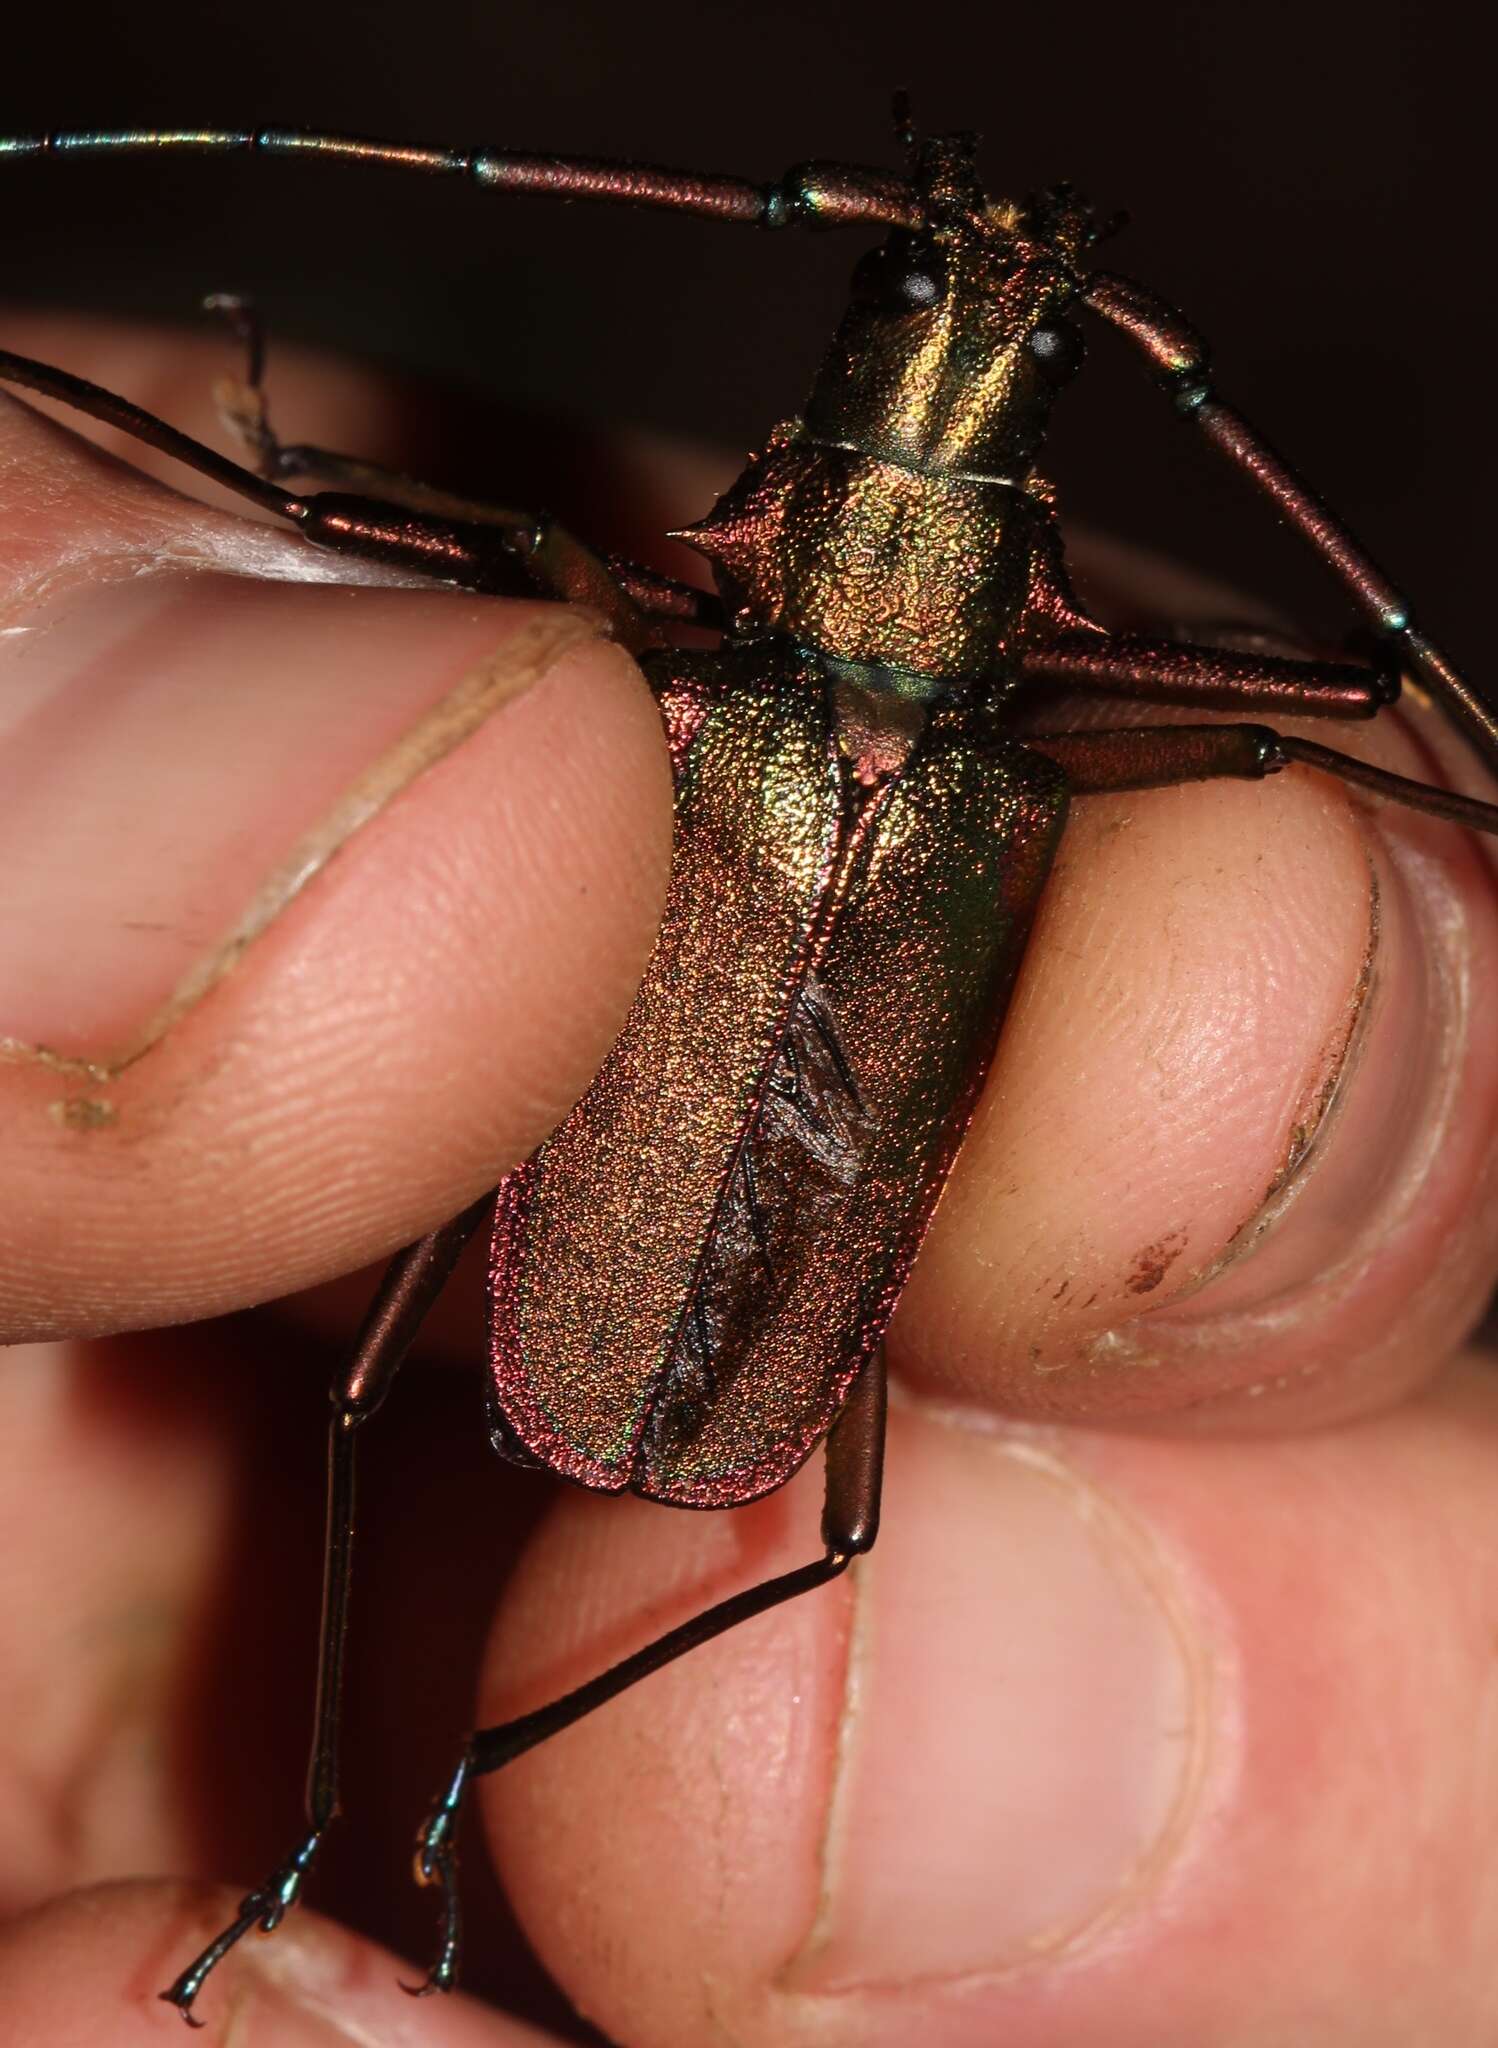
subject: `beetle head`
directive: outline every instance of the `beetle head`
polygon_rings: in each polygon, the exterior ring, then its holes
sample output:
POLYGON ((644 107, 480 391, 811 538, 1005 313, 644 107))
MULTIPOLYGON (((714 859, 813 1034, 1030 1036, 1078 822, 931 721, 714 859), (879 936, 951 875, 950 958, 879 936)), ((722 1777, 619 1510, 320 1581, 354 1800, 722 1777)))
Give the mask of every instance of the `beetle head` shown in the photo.
POLYGON ((945 474, 1023 477, 1043 438, 1055 395, 1081 362, 1082 340, 1066 313, 1081 287, 1080 263, 1096 232, 1090 209, 1063 186, 1023 205, 988 200, 977 175, 972 137, 930 138, 916 146, 912 173, 924 217, 918 226, 897 228, 856 265, 849 306, 814 386, 806 417, 812 435, 919 469, 945 474))

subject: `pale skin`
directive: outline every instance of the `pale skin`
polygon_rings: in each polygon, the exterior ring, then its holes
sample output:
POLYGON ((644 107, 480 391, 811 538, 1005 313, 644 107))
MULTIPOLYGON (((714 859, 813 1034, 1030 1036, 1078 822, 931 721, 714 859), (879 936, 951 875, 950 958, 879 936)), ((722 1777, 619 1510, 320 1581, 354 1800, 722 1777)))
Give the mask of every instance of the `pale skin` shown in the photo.
MULTIPOLYGON (((405 1905, 406 1843, 465 1726, 527 1707, 733 1587, 813 1554, 817 1474, 738 1516, 689 1516, 546 1490, 487 1452, 473 1383, 480 1309, 463 1287, 372 1434, 342 1842, 312 1900, 270 1941, 248 1940, 202 1995, 209 2039, 290 2048, 342 2039, 469 2048, 552 2038, 509 2017, 486 1847, 533 1943, 572 2001, 629 2046, 1012 2048, 1484 2047, 1498 2013, 1498 1773, 1492 1765, 1498 1611, 1498 1386, 1463 1342, 1498 1267, 1498 917, 1489 852, 1443 826, 1379 811, 1297 769, 1270 784, 1090 801, 1079 807, 986 1099, 898 1316, 885 1534, 850 1579, 725 1637, 483 1786, 466 1841, 471 1993, 412 2007, 393 1986, 422 1962, 432 1902, 405 1905), (1256 1233, 1267 1189, 1314 1139, 1274 1229, 1256 1233)), ((363 1282, 329 1286, 465 1206, 554 1124, 606 1051, 649 947, 667 863, 670 786, 653 703, 623 655, 585 637, 403 789, 118 1080, 97 1081, 18 1057, 0 1065, 0 1328, 23 1341, 0 1377, 0 1898, 6 2038, 46 2046, 171 2042, 179 2021, 153 1999, 294 1835, 314 1624, 320 1400, 363 1282), (320 1290, 252 1322, 200 1322, 296 1288, 320 1290)), ((445 593, 243 583, 235 569, 289 577, 293 550, 91 458, 9 403, 0 422, 6 603, 46 584, 59 618, 86 614, 93 689, 200 644, 215 703, 273 697, 291 722, 282 756, 208 733, 206 800, 160 772, 183 738, 166 710, 123 771, 171 821, 147 895, 123 839, 57 829, 45 842, 53 928, 87 895, 93 922, 56 953, 68 1001, 48 1018, 30 984, 48 929, 0 973, 27 1028, 123 1043, 165 976, 244 908, 301 785, 330 800, 534 614, 445 593), (251 795, 233 859, 204 856, 229 786, 251 795), (390 731, 341 741, 375 697, 390 731), (310 718, 329 690, 350 718, 310 718)), ((208 433, 217 341, 152 343, 28 317, 5 336, 208 433)), ((394 395, 289 354, 272 371, 285 431, 376 455, 403 449, 394 395)), ((1342 744, 1404 772, 1492 794, 1437 721, 1416 708, 1342 744)), ((644 525, 702 511, 726 470, 673 454, 640 469, 644 525)), ((1160 616, 1222 617, 1220 597, 1096 556, 1093 577, 1160 616)), ((96 693, 49 758, 84 760, 106 714, 96 693)))

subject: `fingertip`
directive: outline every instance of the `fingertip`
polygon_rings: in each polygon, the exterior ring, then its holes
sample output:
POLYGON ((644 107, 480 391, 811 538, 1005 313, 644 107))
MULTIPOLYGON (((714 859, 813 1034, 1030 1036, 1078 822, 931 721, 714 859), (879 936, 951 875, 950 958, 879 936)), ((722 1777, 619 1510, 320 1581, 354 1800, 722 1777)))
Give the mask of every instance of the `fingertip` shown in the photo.
POLYGON ((1110 1377, 1097 1341, 1195 1286, 1254 1217, 1326 1100, 1344 1061, 1367 965, 1373 898, 1368 856, 1345 805, 1289 777, 1266 788, 1216 785, 1076 802, 993 1071, 896 1324, 899 1357, 942 1390, 1012 1403, 1021 1413, 1078 1416, 1131 1404, 1128 1374, 1110 1377))
MULTIPOLYGON (((1211 786, 1079 803, 1034 936, 994 1071, 891 1332, 892 1358, 930 1390, 1037 1418, 1247 1431, 1326 1424, 1388 1403, 1426 1380, 1470 1327, 1491 1283, 1491 1188, 1483 1167, 1497 1120, 1494 1046, 1469 1023, 1498 996, 1498 924, 1487 866, 1464 836, 1405 813, 1373 811, 1329 779, 1294 771, 1262 787, 1211 786)), ((1393 729, 1364 735, 1366 750, 1406 773, 1421 771, 1405 736, 1393 729)))
MULTIPOLYGON (((710 2023, 748 2048, 1094 2044, 1146 2048, 1166 2039, 1290 2039, 1311 2008, 1337 2038, 1470 2040, 1483 1997, 1493 1798, 1462 1731, 1481 1722, 1491 1671, 1489 1474, 1495 1417, 1491 1375, 1467 1372, 1390 1415, 1300 1438, 1178 1447, 1139 1436, 997 1428, 974 1414, 895 1407, 880 1545, 838 1587, 806 1595, 686 1657, 507 1769, 481 1796, 495 1849, 532 1942, 584 2011, 640 2048, 675 2048, 710 2023)), ((485 1713, 531 1707, 722 1593, 807 1556, 815 1488, 803 1479, 801 1508, 740 1539, 640 1505, 569 1503, 525 1562, 491 1651, 485 1713)))
MULTIPOLYGON (((612 2035, 651 2048, 694 2038, 709 1985, 713 2024, 745 2045, 936 2042, 974 2048, 1015 2026, 1015 2043, 1055 2039, 1030 2021, 1071 1952, 1114 1921, 1149 1917, 1181 1843, 1183 1814, 1206 1768, 1195 1651, 1175 1576, 1127 1511, 1075 1469, 997 1434, 948 1424, 901 1405, 894 1412, 881 1543, 844 1581, 798 1598, 690 1654, 506 1770, 481 1798, 502 1873, 533 1943, 573 1998, 612 2035)), ((745 1535, 637 1504, 566 1504, 522 1565, 490 1651, 484 1715, 521 1710, 594 1672, 718 1596, 815 1555, 815 1473, 793 1482, 791 1501, 739 1512, 745 1535)))
MULTIPOLYGON (((852 1604, 847 1583, 840 1581, 719 1636, 479 1785, 479 1806, 506 1889, 538 1954, 577 2004, 612 2037, 645 2043, 691 2040, 702 2022, 701 1987, 709 1983, 716 2022, 746 2042, 769 2038, 761 2030, 776 1974, 816 1920, 827 1797, 842 1710, 852 1604)), ((721 1598, 819 1555, 820 1473, 808 1471, 771 1499, 729 1515, 682 1515, 627 1497, 605 1501, 570 1495, 559 1504, 509 1582, 480 1687, 485 1722, 526 1710, 589 1677, 721 1598)))
POLYGON ((453 1214, 532 1146, 583 1088, 622 1020, 654 934, 669 856, 670 780, 657 712, 635 667, 567 611, 422 591, 349 589, 185 571, 153 551, 143 573, 49 591, 34 633, 7 643, 38 706, 7 740, 6 868, 27 878, 9 919, 3 993, 10 1215, 0 1288, 10 1335, 145 1325, 244 1304, 360 1264, 453 1214))
MULTIPOLYGON (((70 1894, 0 1927, 0 1983, 4 1984, 6 2039, 35 2048, 153 2048, 190 2038, 242 2048, 339 2048, 351 2042, 391 2039, 404 2021, 396 1957, 301 1909, 270 1938, 251 1933, 210 1976, 193 2007, 190 2036, 162 1993, 206 1942, 238 1915, 237 1894, 135 1879, 70 1894)), ((421 2036, 435 2048, 546 2048, 549 2036, 458 1998, 427 2002, 421 2036)))

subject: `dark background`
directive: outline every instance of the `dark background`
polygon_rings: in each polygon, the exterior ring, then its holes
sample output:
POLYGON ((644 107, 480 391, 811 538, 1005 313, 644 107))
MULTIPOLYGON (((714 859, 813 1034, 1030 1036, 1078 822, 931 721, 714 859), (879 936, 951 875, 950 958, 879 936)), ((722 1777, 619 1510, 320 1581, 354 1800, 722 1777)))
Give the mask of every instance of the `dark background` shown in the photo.
MULTIPOLYGON (((895 162, 886 109, 894 87, 909 87, 926 126, 979 128, 994 190, 1027 190, 1065 175, 1132 223, 1105 256, 1171 297, 1214 339, 1221 385, 1311 477, 1406 588, 1426 625, 1480 674, 1487 665, 1485 548, 1492 449, 1488 61, 1457 7, 1404 4, 1116 4, 1100 7, 921 4, 715 6, 563 0, 532 8, 479 0, 367 0, 355 5, 162 0, 155 7, 35 9, 6 21, 0 133, 56 126, 300 124, 416 139, 631 154, 769 179, 806 155, 895 162)), ((786 234, 486 195, 436 181, 309 166, 178 163, 3 166, 5 292, 187 317, 203 289, 231 285, 255 291, 276 330, 415 364, 513 403, 687 430, 743 449, 800 402, 862 236, 786 234)), ((1218 566, 1330 624, 1339 616, 1319 575, 1171 415, 1118 343, 1105 335, 1060 419, 1053 462, 1069 513, 1218 566)), ((455 437, 444 477, 506 496, 503 450, 455 437)), ((589 524, 560 479, 547 507, 589 524)))
MULTIPOLYGON (((921 4, 714 6, 377 0, 345 5, 163 0, 156 6, 11 9, 0 54, 0 133, 97 126, 298 124, 411 139, 617 153, 771 179, 807 155, 895 162, 887 111, 893 88, 908 87, 927 126, 980 128, 992 188, 1023 191, 1064 176, 1133 220, 1105 257, 1173 298, 1215 340, 1221 385, 1322 489, 1408 590, 1429 628, 1479 677, 1497 680, 1486 630, 1492 456, 1488 58, 1456 7, 1400 4, 1034 6, 921 4)), ((0 166, 5 295, 189 319, 203 290, 234 285, 257 294, 276 331, 415 366, 541 421, 553 410, 692 433, 741 449, 800 402, 863 236, 759 233, 665 217, 488 197, 455 185, 314 167, 184 163, 0 166)), ((420 1954, 432 1912, 401 1883, 411 1816, 444 1768, 489 1602, 498 1518, 524 1481, 497 1488, 467 1387, 435 1398, 451 1410, 370 1441, 367 1580, 389 1583, 428 1488, 471 1504, 445 1539, 480 1569, 417 1576, 400 1626, 357 1634, 364 1737, 397 1769, 402 1795, 334 1849, 318 1899, 420 1954), (444 1647, 425 1663, 432 1699, 393 1698, 390 1651, 406 1638, 444 1647)), ((1120 343, 1099 335, 1088 373, 1061 410, 1052 465, 1073 515, 1210 565, 1333 628, 1342 614, 1329 584, 1242 485, 1179 425, 1120 343)), ((239 1571, 225 1571, 233 1631, 272 1644, 313 1626, 317 1530, 309 1509, 300 1555, 267 1567, 265 1516, 248 1517, 239 1571)), ((322 1400, 293 1357, 280 1395, 262 1377, 246 1425, 283 1497, 317 1498, 322 1400), (288 1445, 305 1448, 307 1471, 291 1484, 288 1445)), ((508 498, 505 426, 437 448, 441 479, 508 498)), ((285 1822, 247 1794, 235 1847, 206 1846, 203 1865, 251 1874, 278 1847, 285 1822)), ((305 1710, 299 1686, 247 1710, 297 1782, 305 1710)), ((474 1958, 474 1986, 566 2023, 511 1953, 474 1958)), ((589 530, 587 497, 563 458, 549 506, 589 530)), ((201 1758, 204 1813, 223 1811, 225 1772, 219 1753, 201 1758)), ((222 1719, 232 1727, 248 1708, 225 1676, 222 1719)), ((380 1784, 379 1758, 359 1757, 350 1778, 380 1784)), ((528 492, 537 473, 534 432, 520 464, 528 492)))

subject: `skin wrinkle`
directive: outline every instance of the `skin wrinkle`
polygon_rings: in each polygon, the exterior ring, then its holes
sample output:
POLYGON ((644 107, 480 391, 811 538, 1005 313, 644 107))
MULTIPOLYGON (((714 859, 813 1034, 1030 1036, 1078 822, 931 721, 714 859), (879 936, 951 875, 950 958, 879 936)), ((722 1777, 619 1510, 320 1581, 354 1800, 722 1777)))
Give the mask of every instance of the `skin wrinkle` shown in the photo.
POLYGON ((1122 1560, 1162 1613, 1179 1656, 1189 1704, 1181 1739, 1189 1745, 1166 1819, 1112 1898, 1075 1925, 1031 1934, 1023 1954, 994 1968, 947 1976, 913 1976, 885 1984, 874 1976, 805 1993, 794 1989, 794 1978, 813 1962, 825 1934, 849 1791, 850 1763, 856 1741, 862 1677, 872 1656, 871 1573, 877 1550, 853 1574, 855 1614, 846 1669, 845 1696, 820 1847, 822 1874, 818 1912, 807 1937, 776 1973, 775 1988, 814 2002, 934 1985, 964 1991, 1011 1979, 1041 1963, 1051 1972, 1097 1956, 1128 1937, 1128 1923, 1140 1907, 1164 1913, 1215 1838, 1214 1816, 1224 1815, 1240 1770, 1242 1745, 1236 1666, 1225 1621, 1209 1588, 1197 1584, 1186 1560, 1166 1548, 1146 1527, 1055 1448, 1071 1435, 1043 1425, 1016 1424, 989 1413, 916 1400, 896 1388, 891 1398, 945 1428, 987 1437, 1000 1453, 1066 1490, 1085 1524, 1108 1531, 1110 1559, 1122 1560))
POLYGON ((147 1053, 234 968, 247 950, 326 867, 360 828, 505 705, 535 683, 571 650, 598 635, 594 617, 569 610, 527 622, 487 661, 476 666, 442 700, 348 788, 321 819, 303 834, 260 886, 241 915, 210 951, 194 963, 162 1005, 124 1045, 95 1057, 63 1055, 43 1046, 0 1037, 0 1061, 33 1064, 98 1082, 113 1081, 147 1053))

